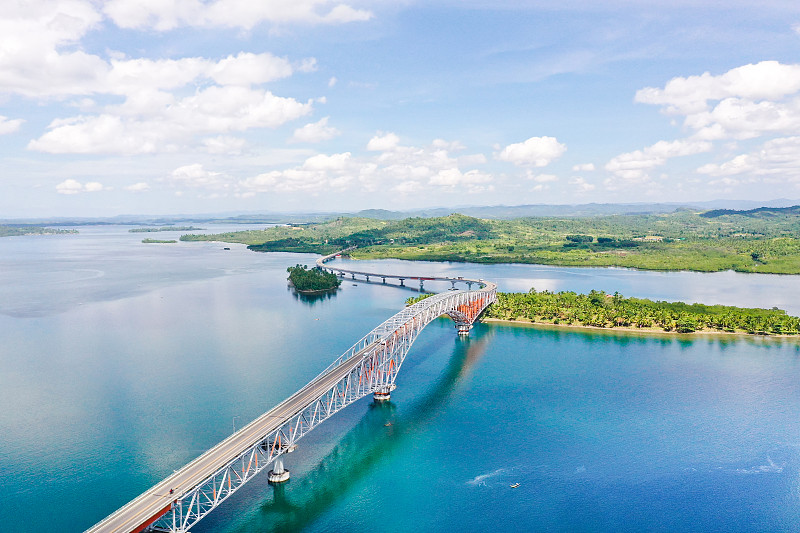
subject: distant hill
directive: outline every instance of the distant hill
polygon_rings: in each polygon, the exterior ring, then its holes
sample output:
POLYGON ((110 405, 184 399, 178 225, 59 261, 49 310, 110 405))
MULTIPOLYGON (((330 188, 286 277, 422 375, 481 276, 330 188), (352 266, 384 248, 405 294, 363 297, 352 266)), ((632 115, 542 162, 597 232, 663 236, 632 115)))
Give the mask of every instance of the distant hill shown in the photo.
POLYGON ((772 201, 720 200, 697 202, 630 203, 546 204, 436 207, 398 211, 379 209, 345 212, 228 212, 196 214, 150 215, 121 215, 110 217, 62 217, 0 220, 0 224, 19 224, 24 223, 41 226, 70 226, 111 224, 120 225, 208 224, 213 223, 238 224, 276 224, 325 222, 342 216, 366 218, 378 220, 400 220, 413 217, 424 218, 444 217, 454 213, 458 213, 477 218, 503 220, 528 217, 587 217, 615 215, 665 214, 685 210, 698 212, 707 210, 737 212, 770 208, 785 208, 800 204, 800 200, 777 199, 772 201))
POLYGON ((762 207, 746 210, 724 209, 715 209, 698 215, 704 218, 716 218, 728 215, 735 215, 744 216, 752 218, 771 218, 784 215, 800 215, 800 204, 788 207, 762 207))

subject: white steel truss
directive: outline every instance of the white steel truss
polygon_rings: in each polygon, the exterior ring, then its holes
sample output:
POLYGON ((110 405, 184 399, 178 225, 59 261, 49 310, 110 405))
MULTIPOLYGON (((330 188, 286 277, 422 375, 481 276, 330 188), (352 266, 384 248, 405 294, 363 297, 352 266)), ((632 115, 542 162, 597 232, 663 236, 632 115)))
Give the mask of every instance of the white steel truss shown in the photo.
POLYGON ((482 311, 496 299, 496 284, 489 282, 446 277, 447 281, 480 285, 478 290, 452 290, 431 296, 404 309, 378 326, 353 345, 318 376, 295 394, 184 468, 188 468, 233 438, 260 423, 270 428, 266 433, 260 434, 242 451, 241 447, 229 461, 206 476, 192 487, 176 493, 168 510, 147 527, 148 531, 171 532, 185 532, 235 492, 254 476, 272 464, 284 454, 293 450, 297 441, 317 426, 345 407, 365 396, 376 393, 387 393, 393 389, 398 372, 412 344, 424 327, 439 316, 448 315, 453 319, 460 333, 466 333, 482 311), (299 399, 303 404, 295 408, 299 399))

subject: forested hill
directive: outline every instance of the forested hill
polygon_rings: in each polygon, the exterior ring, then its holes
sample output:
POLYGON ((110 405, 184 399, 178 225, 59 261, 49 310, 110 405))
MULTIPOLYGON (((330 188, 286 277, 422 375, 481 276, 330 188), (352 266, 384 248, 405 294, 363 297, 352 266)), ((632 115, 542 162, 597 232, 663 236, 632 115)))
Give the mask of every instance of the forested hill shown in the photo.
POLYGON ((213 240, 244 243, 255 251, 279 251, 325 253, 356 246, 350 255, 355 258, 397 258, 413 260, 454 261, 481 263, 525 263, 567 266, 616 266, 652 270, 735 271, 770 273, 800 274, 800 208, 775 209, 765 208, 761 213, 774 212, 774 215, 755 216, 747 211, 708 217, 706 213, 685 210, 664 214, 598 216, 594 217, 541 217, 506 220, 485 220, 457 214, 436 218, 411 218, 390 221, 365 218, 340 218, 324 223, 278 226, 262 230, 209 235, 184 235, 181 240, 213 240))
POLYGON ((763 207, 748 210, 716 209, 702 213, 698 216, 705 218, 716 218, 728 215, 744 216, 754 218, 774 218, 782 216, 796 216, 800 215, 800 204, 794 206, 781 208, 763 207))

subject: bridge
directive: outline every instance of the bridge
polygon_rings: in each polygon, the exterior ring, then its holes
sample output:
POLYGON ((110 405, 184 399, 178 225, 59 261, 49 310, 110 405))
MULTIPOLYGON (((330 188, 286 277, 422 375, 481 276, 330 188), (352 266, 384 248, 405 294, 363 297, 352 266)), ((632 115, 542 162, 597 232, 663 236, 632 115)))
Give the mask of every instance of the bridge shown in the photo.
POLYGON ((400 280, 413 279, 421 282, 429 280, 449 281, 453 286, 450 290, 433 295, 407 307, 366 334, 315 378, 291 396, 163 480, 88 530, 92 533, 123 533, 156 532, 187 533, 189 529, 261 471, 270 467, 269 482, 278 483, 288 480, 290 475, 283 465, 284 455, 293 451, 298 441, 317 426, 345 407, 370 394, 377 401, 388 400, 400 368, 412 344, 424 327, 439 316, 447 315, 452 318, 460 335, 467 335, 475 320, 496 298, 496 284, 482 280, 442 277, 419 277, 387 275, 349 270, 325 264, 337 255, 333 254, 318 259, 317 266, 342 275, 400 280), (467 284, 468 290, 456 289, 456 284, 467 284))

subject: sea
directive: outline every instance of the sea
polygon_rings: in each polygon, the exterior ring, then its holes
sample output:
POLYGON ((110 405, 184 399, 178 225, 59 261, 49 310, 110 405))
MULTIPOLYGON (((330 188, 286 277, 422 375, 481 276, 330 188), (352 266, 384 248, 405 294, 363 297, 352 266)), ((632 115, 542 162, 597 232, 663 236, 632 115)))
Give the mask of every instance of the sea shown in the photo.
MULTIPOLYGON (((389 531, 393 532, 509 531, 520 532, 775 532, 800 530, 800 342, 795 339, 696 334, 678 335, 537 327, 510 323, 479 323, 466 339, 459 338, 451 321, 442 317, 426 327, 408 354, 389 402, 377 404, 369 397, 356 402, 311 432, 285 460, 292 479, 272 487, 262 473, 191 529, 196 533, 389 531)), ((286 283, 286 267, 315 262, 312 254, 255 253, 243 246, 214 242, 142 243, 142 238, 177 239, 179 232, 129 233, 129 226, 81 226, 78 234, 0 238, 0 531, 65 532, 85 530, 300 388, 366 333, 401 309, 420 288, 346 279, 338 293, 311 298, 296 295, 286 283)), ((650 272, 611 268, 564 268, 529 265, 484 265, 383 260, 358 262, 358 269, 397 274, 467 276, 496 281, 502 291, 595 289, 655 299, 784 309, 800 315, 800 277, 733 273, 650 272)), ((231 231, 242 227, 207 225, 205 232, 231 231)), ((425 290, 446 290, 450 284, 426 282, 425 290)))

